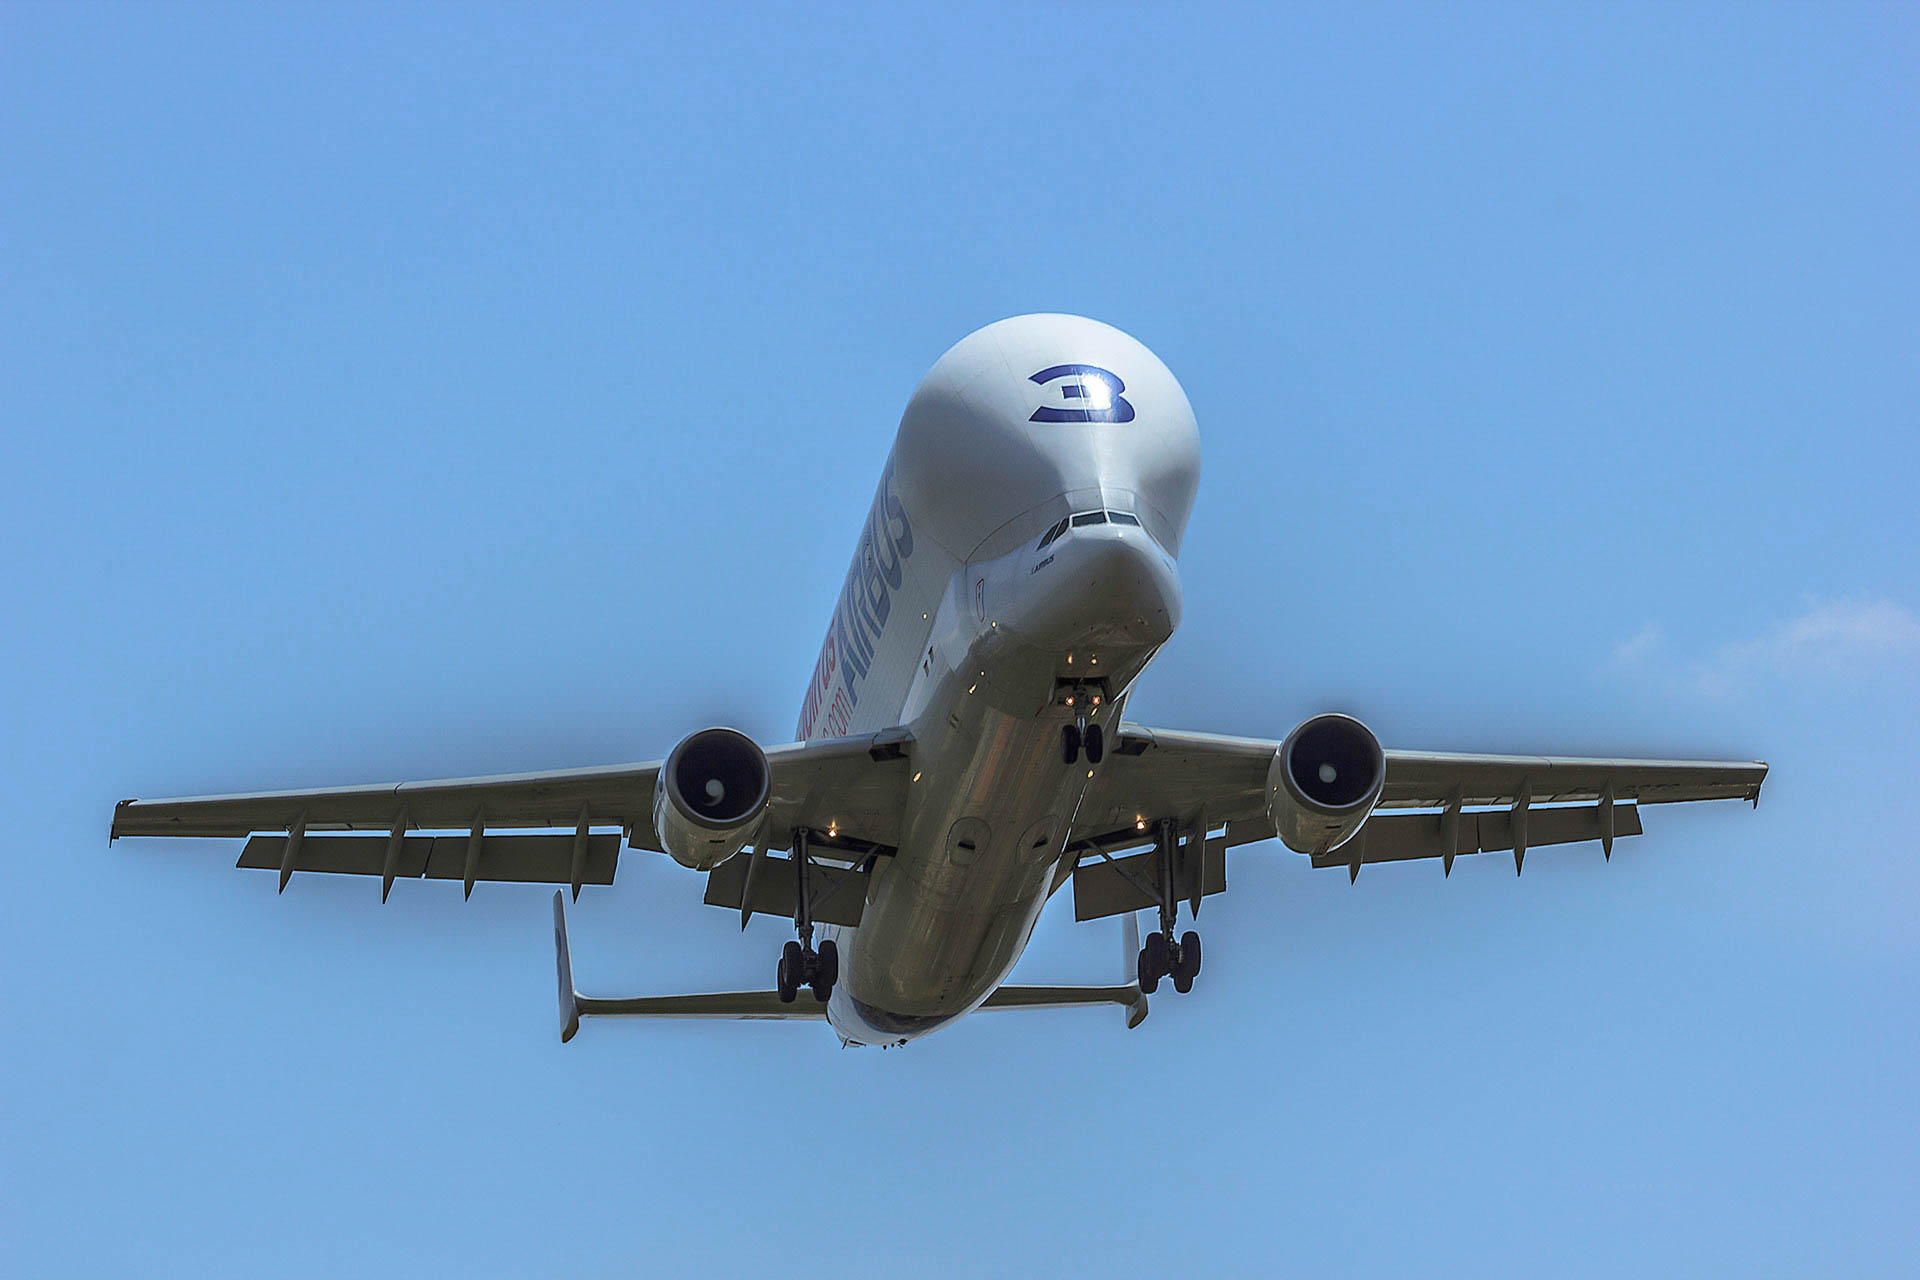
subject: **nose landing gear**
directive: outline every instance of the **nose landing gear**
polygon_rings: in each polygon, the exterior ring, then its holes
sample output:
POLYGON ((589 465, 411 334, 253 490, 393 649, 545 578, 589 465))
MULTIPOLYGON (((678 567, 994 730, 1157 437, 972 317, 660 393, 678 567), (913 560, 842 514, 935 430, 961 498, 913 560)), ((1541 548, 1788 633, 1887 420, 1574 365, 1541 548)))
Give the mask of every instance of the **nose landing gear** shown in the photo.
POLYGON ((1074 721, 1062 727, 1062 757, 1065 764, 1074 765, 1084 749, 1088 764, 1098 765, 1104 756, 1104 733, 1101 724, 1090 722, 1089 717, 1104 701, 1102 690, 1081 683, 1062 686, 1060 704, 1074 710, 1074 721))
MULTIPOLYGON (((1177 878, 1175 874, 1175 858, 1178 851, 1175 824, 1171 819, 1157 823, 1159 917, 1160 929, 1148 935, 1139 953, 1137 971, 1142 993, 1155 993, 1162 978, 1171 977, 1176 991, 1182 994, 1190 992, 1201 965, 1201 943, 1197 932, 1190 930, 1175 941, 1173 935, 1177 917, 1177 878)), ((1204 824, 1196 839, 1205 842, 1204 824)))
POLYGON ((822 942, 816 952, 813 946, 813 924, 810 912, 810 856, 807 846, 810 833, 805 827, 794 830, 792 855, 795 866, 796 888, 795 922, 798 939, 786 942, 776 968, 776 984, 779 1001, 793 1004, 801 987, 807 987, 817 1002, 826 1003, 838 979, 837 945, 830 939, 822 942))

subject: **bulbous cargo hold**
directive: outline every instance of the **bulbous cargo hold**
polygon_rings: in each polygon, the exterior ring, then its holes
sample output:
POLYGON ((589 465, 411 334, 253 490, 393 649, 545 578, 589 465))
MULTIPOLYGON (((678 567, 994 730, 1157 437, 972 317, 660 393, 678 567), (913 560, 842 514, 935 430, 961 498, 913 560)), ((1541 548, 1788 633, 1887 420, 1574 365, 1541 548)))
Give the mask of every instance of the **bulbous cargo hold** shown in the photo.
POLYGON ((654 796, 654 825, 662 847, 681 865, 706 872, 740 851, 755 833, 767 809, 770 795, 770 773, 765 755, 753 740, 733 729, 716 727, 695 732, 674 748, 660 770, 654 796))
POLYGON ((1384 753, 1376 737, 1361 721, 1338 713, 1310 717, 1292 732, 1277 751, 1267 777, 1267 812, 1281 841, 1298 853, 1323 854, 1341 846, 1358 832, 1381 797, 1385 776, 1384 753))

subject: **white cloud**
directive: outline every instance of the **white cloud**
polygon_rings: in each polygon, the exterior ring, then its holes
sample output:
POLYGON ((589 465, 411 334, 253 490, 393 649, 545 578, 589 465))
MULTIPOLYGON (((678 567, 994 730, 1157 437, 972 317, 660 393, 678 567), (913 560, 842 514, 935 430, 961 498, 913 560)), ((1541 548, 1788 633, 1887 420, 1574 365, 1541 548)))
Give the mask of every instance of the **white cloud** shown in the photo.
POLYGON ((1664 649, 1665 641, 1664 630, 1656 623, 1649 622, 1631 637, 1616 644, 1613 653, 1613 661, 1618 664, 1636 666, 1650 661, 1664 649))
POLYGON ((1639 670, 1662 668, 1702 692, 1724 695, 1742 691, 1766 679, 1783 676, 1840 677, 1869 675, 1891 667, 1920 663, 1920 618, 1903 606, 1887 600, 1859 597, 1835 600, 1808 599, 1802 611, 1752 638, 1723 644, 1704 660, 1685 662, 1669 655, 1661 627, 1651 622, 1613 648, 1614 663, 1639 670))

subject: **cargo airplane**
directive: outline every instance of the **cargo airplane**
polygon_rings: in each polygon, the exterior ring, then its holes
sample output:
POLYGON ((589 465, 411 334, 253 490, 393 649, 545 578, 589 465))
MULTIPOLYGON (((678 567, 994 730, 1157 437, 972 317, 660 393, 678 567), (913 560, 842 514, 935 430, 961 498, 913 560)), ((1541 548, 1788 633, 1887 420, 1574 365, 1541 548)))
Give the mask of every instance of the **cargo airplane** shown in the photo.
POLYGON ((247 837, 238 865, 278 871, 281 891, 296 871, 380 876, 383 902, 396 879, 528 882, 608 885, 628 851, 666 855, 704 878, 706 904, 793 920, 770 990, 610 998, 579 995, 572 979, 562 893, 553 899, 562 1040, 587 1016, 824 1019, 846 1044, 900 1045, 980 1010, 1117 1004, 1135 1027, 1162 980, 1188 993, 1201 969, 1201 939, 1179 919, 1227 887, 1228 850, 1270 840, 1355 878, 1366 864, 1510 852, 1517 873, 1530 849, 1639 835, 1644 805, 1759 796, 1765 763, 1485 755, 1385 749, 1364 723, 1343 714, 1313 714, 1278 741, 1137 725, 1125 717, 1134 684, 1180 623, 1183 598, 1177 561, 1200 474, 1197 423, 1182 386, 1145 346, 1108 325, 1063 314, 1003 319, 966 337, 937 361, 908 402, 806 690, 794 742, 765 747, 730 727, 701 728, 656 762, 488 777, 119 803, 111 836, 247 837), (1119 918, 1125 970, 1108 986, 1007 985, 1046 902, 1069 885, 1076 920, 1119 918), (1134 922, 1141 910, 1158 920, 1142 944, 1134 922))

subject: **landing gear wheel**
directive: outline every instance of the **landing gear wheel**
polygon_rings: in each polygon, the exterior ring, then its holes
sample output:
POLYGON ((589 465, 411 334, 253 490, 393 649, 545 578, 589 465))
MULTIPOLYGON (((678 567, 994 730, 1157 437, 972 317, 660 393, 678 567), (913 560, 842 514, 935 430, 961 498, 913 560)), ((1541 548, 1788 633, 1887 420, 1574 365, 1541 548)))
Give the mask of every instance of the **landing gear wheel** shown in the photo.
POLYGON ((1084 735, 1084 748, 1088 763, 1096 765, 1102 761, 1104 745, 1104 735, 1102 726, 1098 724, 1090 724, 1086 729, 1084 735))
POLYGON ((809 985, 815 1000, 824 1004, 830 997, 838 975, 837 946, 833 941, 829 940, 822 943, 815 958, 814 969, 809 985))
POLYGON ((1160 979, 1168 974, 1168 947, 1165 935, 1156 931, 1148 935, 1139 955, 1138 964, 1139 983, 1143 993, 1152 995, 1157 989, 1160 979))
POLYGON ((1076 762, 1081 748, 1081 735, 1077 724, 1067 724, 1062 728, 1062 762, 1070 766, 1076 762))
POLYGON ((1182 994, 1190 992, 1201 964, 1201 949, 1199 936, 1194 932, 1190 931, 1183 935, 1180 942, 1178 962, 1172 966, 1172 977, 1176 991, 1182 994))
POLYGON ((776 972, 778 997, 782 1003, 794 1003, 801 981, 800 976, 804 967, 804 953, 798 941, 789 941, 785 946, 778 963, 776 972))

